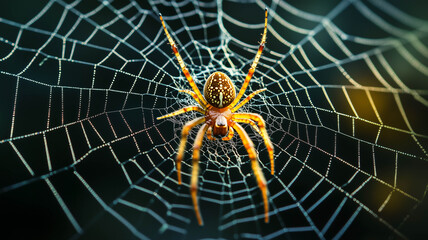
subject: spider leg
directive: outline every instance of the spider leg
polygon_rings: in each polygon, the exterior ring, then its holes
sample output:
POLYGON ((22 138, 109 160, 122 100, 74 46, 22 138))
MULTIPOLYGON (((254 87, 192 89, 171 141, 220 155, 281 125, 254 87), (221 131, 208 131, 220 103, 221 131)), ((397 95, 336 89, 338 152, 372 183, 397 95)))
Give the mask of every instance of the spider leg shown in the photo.
POLYGON ((185 107, 171 113, 158 117, 157 120, 158 120, 171 117, 174 116, 187 112, 191 111, 195 111, 199 112, 203 114, 205 114, 205 110, 197 106, 187 106, 189 107, 185 107))
POLYGON ((232 109, 239 101, 245 92, 248 85, 255 71, 257 65, 261 56, 264 46, 265 46, 267 29, 268 11, 266 7, 265 12, 265 16, 264 29, 261 41, 256 55, 251 66, 242 86, 237 96, 231 104, 230 105, 232 109))
POLYGON ((229 130, 228 135, 222 138, 223 141, 227 141, 231 140, 234 134, 234 131, 232 127, 229 127, 229 130))
POLYGON ((269 220, 269 213, 268 215, 269 209, 268 200, 267 196, 268 194, 266 181, 258 162, 256 152, 254 148, 254 144, 245 131, 242 126, 235 122, 233 122, 232 127, 236 130, 240 137, 248 153, 248 155, 251 161, 251 165, 255 176, 259 187, 262 193, 264 203, 265 217, 266 224, 269 220))
POLYGON ((242 119, 236 118, 234 118, 234 121, 237 122, 250 124, 259 135, 262 135, 262 133, 255 122, 251 120, 243 118, 242 119))
POLYGON ((189 83, 195 93, 201 102, 205 105, 207 103, 195 83, 182 58, 178 51, 177 47, 174 40, 173 40, 168 31, 165 25, 162 15, 159 12, 159 16, 162 23, 163 28, 168 40, 175 55, 179 64, 181 69, 189 83))
MULTIPOLYGON (((274 172, 274 151, 272 143, 266 130, 266 125, 263 119, 259 114, 249 113, 234 113, 232 117, 233 119, 237 118, 238 119, 249 119, 256 122, 258 125, 260 130, 260 134, 262 137, 266 146, 269 155, 271 166, 271 173, 273 176, 274 172)), ((238 121, 240 120, 235 120, 238 121)))
POLYGON ((268 89, 264 88, 264 89, 260 89, 256 91, 255 91, 248 96, 240 103, 231 109, 232 114, 234 112, 235 112, 249 101, 256 95, 268 89))
POLYGON ((207 138, 212 141, 216 140, 217 139, 212 136, 212 129, 213 128, 209 127, 206 134, 207 138))
POLYGON ((202 145, 203 137, 204 136, 206 131, 207 131, 208 125, 204 124, 199 130, 195 139, 195 141, 193 147, 192 168, 191 185, 190 190, 193 203, 196 216, 198 223, 202 226, 203 224, 200 213, 198 201, 197 196, 198 183, 199 171, 199 167, 200 149, 202 145))
POLYGON ((181 138, 178 153, 176 159, 177 174, 178 180, 178 184, 181 184, 181 163, 183 158, 187 140, 187 137, 191 129, 197 125, 202 123, 205 122, 205 117, 200 117, 188 122, 184 125, 184 126, 182 130, 181 138))
MULTIPOLYGON (((196 94, 195 92, 194 94, 194 92, 190 90, 185 89, 183 90, 179 90, 179 92, 187 93, 187 94, 191 95, 194 100, 201 106, 204 108, 206 108, 206 107, 200 100, 196 94)), ((207 105, 210 105, 208 102, 207 105)))

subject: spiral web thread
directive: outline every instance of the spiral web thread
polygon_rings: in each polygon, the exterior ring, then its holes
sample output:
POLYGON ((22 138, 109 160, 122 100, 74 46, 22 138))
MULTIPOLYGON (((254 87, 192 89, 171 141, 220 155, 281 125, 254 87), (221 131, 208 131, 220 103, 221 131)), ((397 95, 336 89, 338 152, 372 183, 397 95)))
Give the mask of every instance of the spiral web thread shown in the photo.
POLYGON ((5 233, 19 236, 18 225, 26 227, 37 221, 41 225, 32 233, 34 238, 48 233, 51 238, 74 238, 101 236, 148 239, 206 238, 231 239, 275 239, 309 237, 323 239, 355 238, 366 235, 382 237, 405 238, 413 236, 408 223, 421 207, 427 190, 428 96, 428 19, 417 12, 417 6, 406 8, 404 1, 344 1, 295 5, 280 1, 231 1, 120 2, 116 1, 48 1, 24 22, 0 16, 1 128, 0 132, 1 174, 0 195, 3 199, 4 218, 23 217, 10 223, 5 233), (270 165, 263 141, 249 126, 245 127, 255 144, 269 188, 270 224, 263 223, 263 203, 244 148, 236 135, 230 142, 204 140, 200 163, 199 199, 205 226, 197 227, 189 192, 191 145, 197 131, 190 133, 183 169, 183 184, 178 186, 174 161, 183 124, 200 114, 191 113, 160 121, 155 118, 194 103, 190 97, 177 91, 190 88, 177 63, 164 35, 157 13, 161 12, 198 87, 202 89, 205 80, 213 71, 222 71, 229 75, 239 89, 258 47, 265 5, 269 8, 268 42, 247 93, 267 87, 242 110, 261 114, 267 122, 267 128, 275 148, 275 175, 270 175, 270 165))

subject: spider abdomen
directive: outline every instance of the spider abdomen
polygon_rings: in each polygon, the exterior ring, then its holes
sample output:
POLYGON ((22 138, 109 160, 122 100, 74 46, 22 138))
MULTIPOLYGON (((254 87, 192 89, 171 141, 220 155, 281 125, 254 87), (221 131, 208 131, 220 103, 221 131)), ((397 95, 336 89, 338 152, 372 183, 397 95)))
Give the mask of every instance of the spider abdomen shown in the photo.
POLYGON ((231 103, 232 103, 236 96, 235 88, 232 82, 229 77, 225 74, 221 72, 215 72, 210 75, 205 84, 204 89, 204 96, 207 101, 213 106, 218 108, 222 108, 227 107, 231 103))

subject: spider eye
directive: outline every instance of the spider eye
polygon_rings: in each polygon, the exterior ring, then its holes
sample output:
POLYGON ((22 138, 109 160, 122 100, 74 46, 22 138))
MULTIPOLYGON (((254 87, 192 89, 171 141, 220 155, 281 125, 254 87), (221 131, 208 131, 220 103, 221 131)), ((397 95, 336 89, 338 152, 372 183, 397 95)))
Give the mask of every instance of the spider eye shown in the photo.
POLYGON ((207 80, 204 87, 204 97, 209 103, 215 107, 220 108, 224 108, 228 106, 234 100, 236 95, 235 88, 232 82, 228 76, 223 73, 219 72, 214 72, 216 73, 211 74, 207 80))

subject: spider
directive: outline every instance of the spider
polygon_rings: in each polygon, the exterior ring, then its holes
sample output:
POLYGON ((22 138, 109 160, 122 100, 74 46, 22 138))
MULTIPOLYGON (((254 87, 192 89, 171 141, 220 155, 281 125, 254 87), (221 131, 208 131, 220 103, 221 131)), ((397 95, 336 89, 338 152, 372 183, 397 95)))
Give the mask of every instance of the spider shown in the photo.
POLYGON ((243 123, 250 124, 263 139, 269 155, 271 167, 271 174, 274 175, 274 153, 273 146, 267 133, 264 120, 259 114, 251 113, 237 113, 236 111, 239 109, 257 94, 267 89, 261 89, 256 91, 247 96, 244 100, 238 103, 245 92, 261 56, 266 40, 268 11, 266 7, 265 12, 264 30, 261 41, 257 53, 237 97, 234 85, 228 76, 221 72, 215 72, 210 75, 206 81, 202 95, 185 65, 174 41, 170 35, 166 27, 161 14, 159 16, 165 33, 182 71, 190 85, 193 91, 189 90, 181 90, 179 91, 190 95, 200 106, 188 106, 173 112, 157 118, 158 120, 178 115, 190 111, 202 112, 203 116, 190 121, 185 124, 182 130, 180 143, 176 160, 178 184, 181 184, 181 164, 184 154, 188 135, 191 129, 197 125, 202 124, 197 134, 193 145, 192 168, 190 192, 197 220, 199 225, 203 225, 197 197, 199 166, 200 150, 205 133, 210 141, 219 138, 224 141, 230 140, 236 131, 240 137, 250 159, 253 172, 263 197, 265 215, 265 223, 269 221, 268 191, 266 185, 266 181, 258 162, 256 153, 253 142, 243 128, 239 123, 243 123))

